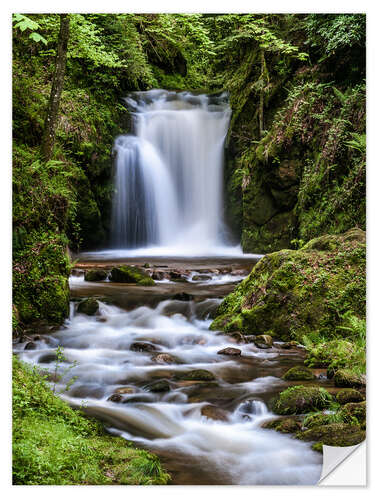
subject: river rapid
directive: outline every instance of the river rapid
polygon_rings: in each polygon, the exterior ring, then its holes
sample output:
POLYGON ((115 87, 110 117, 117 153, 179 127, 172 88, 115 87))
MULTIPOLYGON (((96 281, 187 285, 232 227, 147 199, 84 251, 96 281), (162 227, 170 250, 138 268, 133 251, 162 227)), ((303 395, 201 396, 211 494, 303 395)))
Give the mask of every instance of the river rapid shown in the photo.
MULTIPOLYGON (((254 343, 238 344, 235 338, 209 330, 213 313, 220 302, 248 273, 256 261, 255 257, 196 259, 127 259, 127 263, 144 265, 146 261, 153 271, 182 270, 187 277, 186 282, 175 282, 161 276, 154 288, 106 282, 94 283, 84 281, 83 270, 92 267, 109 269, 119 262, 99 254, 79 261, 70 280, 72 298, 70 316, 62 327, 48 335, 39 335, 23 341, 14 347, 20 359, 49 372, 51 383, 64 400, 105 422, 107 430, 156 453, 172 476, 172 484, 308 485, 317 483, 321 473, 322 455, 311 450, 311 445, 273 431, 260 428, 263 422, 273 417, 268 405, 271 398, 292 383, 284 381, 281 377, 289 367, 303 363, 304 353, 300 347, 285 351, 277 341, 271 349, 258 349, 254 343), (95 317, 77 313, 77 305, 82 298, 90 296, 99 300, 99 310, 95 317), (194 370, 209 370, 212 380, 188 380, 185 374, 194 370), (228 347, 241 349, 241 356, 225 356, 217 352, 228 347), (62 347, 66 360, 56 366, 56 350, 58 346, 62 347), (53 381, 55 370, 64 378, 53 381)), ((322 379, 321 384, 327 386, 331 383, 322 379)))

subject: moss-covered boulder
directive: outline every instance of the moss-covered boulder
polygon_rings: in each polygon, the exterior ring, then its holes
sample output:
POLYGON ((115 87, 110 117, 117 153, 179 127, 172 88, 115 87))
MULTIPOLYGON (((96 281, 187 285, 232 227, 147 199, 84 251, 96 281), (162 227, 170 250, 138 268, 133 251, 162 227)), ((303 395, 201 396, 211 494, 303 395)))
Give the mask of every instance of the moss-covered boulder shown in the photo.
POLYGON ((366 380, 364 375, 359 375, 351 370, 349 369, 341 369, 336 371, 334 375, 334 382, 336 387, 359 388, 366 386, 366 380))
POLYGON ((304 441, 316 441, 329 446, 352 446, 362 442, 365 438, 365 432, 357 425, 342 423, 333 423, 328 425, 314 426, 313 428, 297 433, 295 437, 304 441))
POLYGON ((93 269, 85 271, 84 278, 85 281, 94 282, 104 281, 107 277, 108 273, 104 270, 100 269, 93 269))
POLYGON ((122 266, 113 268, 109 276, 110 281, 114 282, 123 283, 133 283, 142 286, 151 286, 156 285, 154 281, 143 269, 133 266, 124 265, 122 266))
POLYGON ((362 429, 366 429, 366 401, 363 401, 359 403, 348 403, 342 407, 338 413, 340 419, 347 423, 355 423, 359 425, 362 429))
POLYGON ((322 413, 315 413, 311 415, 309 415, 304 419, 303 423, 303 427, 311 428, 314 427, 325 425, 332 423, 332 414, 322 413))
POLYGON ((298 386, 290 387, 279 394, 279 395, 272 403, 272 410, 277 414, 283 415, 300 414, 312 411, 329 408, 333 401, 332 396, 323 388, 315 386, 306 386, 298 386))
POLYGON ((215 376, 210 371, 202 369, 196 369, 198 370, 193 370, 186 372, 180 372, 175 375, 176 379, 183 380, 209 381, 211 381, 215 380, 215 376))
POLYGON ((313 372, 308 368, 304 366, 296 366, 291 368, 284 374, 282 378, 285 380, 296 381, 301 380, 314 380, 315 376, 313 372))
MULTIPOLYGON (((311 241, 299 250, 285 250, 265 255, 255 266, 248 277, 236 287, 234 291, 226 297, 217 310, 216 317, 211 326, 212 330, 221 330, 227 332, 238 331, 244 335, 258 334, 263 332, 286 341, 293 339, 300 341, 312 334, 327 337, 335 336, 340 326, 347 326, 344 315, 348 310, 359 318, 365 318, 366 276, 365 260, 366 256, 365 233, 359 229, 355 229, 341 235, 322 236, 311 241)), ((339 330, 341 335, 345 335, 346 330, 339 330)))
POLYGON ((294 418, 276 418, 265 422, 260 426, 265 429, 271 429, 283 433, 294 433, 300 431, 302 426, 300 422, 294 418))
POLYGON ((85 299, 79 303, 77 308, 77 312, 80 313, 88 315, 95 315, 99 309, 99 305, 98 301, 93 298, 89 298, 85 299))
POLYGON ((337 401, 340 405, 344 405, 348 403, 353 403, 362 402, 364 399, 363 395, 358 391, 354 389, 349 388, 347 389, 343 389, 339 391, 336 395, 336 399, 337 401))

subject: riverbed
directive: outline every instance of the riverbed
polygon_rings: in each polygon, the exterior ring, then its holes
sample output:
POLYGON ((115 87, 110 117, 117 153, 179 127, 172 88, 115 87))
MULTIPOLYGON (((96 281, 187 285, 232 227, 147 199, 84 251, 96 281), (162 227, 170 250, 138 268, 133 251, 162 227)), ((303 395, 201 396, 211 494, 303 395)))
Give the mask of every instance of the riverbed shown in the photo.
MULTIPOLYGON (((39 336, 24 341, 16 345, 15 350, 23 361, 37 365, 50 373, 51 384, 69 404, 103 420, 109 432, 119 435, 157 454, 172 477, 172 484, 316 484, 319 479, 322 465, 322 455, 312 450, 311 445, 273 431, 262 429, 261 424, 274 416, 268 408, 271 398, 293 383, 280 378, 292 366, 303 364, 304 352, 302 346, 284 350, 277 340, 270 349, 260 349, 252 342, 239 344, 237 338, 208 330, 219 302, 250 272, 258 259, 254 256, 237 258, 180 258, 142 257, 122 259, 96 254, 80 256, 70 280, 71 296, 70 317, 60 329, 48 335, 39 336), (157 275, 156 286, 148 287, 108 282, 86 282, 83 273, 87 268, 107 269, 125 262, 141 266, 157 275), (93 317, 77 313, 77 303, 85 297, 95 297, 99 302, 99 311, 93 317), (218 354, 225 348, 241 349, 240 355, 218 354), (56 363, 56 348, 62 346, 65 361, 56 363), (166 277, 172 272, 185 276, 179 282, 166 277), (63 374, 62 380, 57 380, 55 373, 63 374), (199 369, 201 376, 191 375, 199 369)), ((323 377, 317 381, 326 388, 332 383, 323 377)))

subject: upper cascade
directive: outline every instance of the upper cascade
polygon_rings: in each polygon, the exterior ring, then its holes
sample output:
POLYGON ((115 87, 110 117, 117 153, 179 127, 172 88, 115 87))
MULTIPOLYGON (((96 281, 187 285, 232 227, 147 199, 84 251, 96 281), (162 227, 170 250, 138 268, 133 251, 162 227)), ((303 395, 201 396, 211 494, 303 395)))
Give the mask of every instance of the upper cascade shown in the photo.
POLYGON ((133 92, 124 99, 131 113, 133 135, 118 136, 113 147, 116 154, 115 167, 115 194, 113 202, 112 225, 113 244, 116 248, 125 249, 148 247, 189 248, 195 246, 200 254, 225 245, 225 228, 223 222, 223 150, 231 114, 227 93, 212 95, 197 95, 187 92, 173 92, 162 90, 152 90, 144 92, 133 92))

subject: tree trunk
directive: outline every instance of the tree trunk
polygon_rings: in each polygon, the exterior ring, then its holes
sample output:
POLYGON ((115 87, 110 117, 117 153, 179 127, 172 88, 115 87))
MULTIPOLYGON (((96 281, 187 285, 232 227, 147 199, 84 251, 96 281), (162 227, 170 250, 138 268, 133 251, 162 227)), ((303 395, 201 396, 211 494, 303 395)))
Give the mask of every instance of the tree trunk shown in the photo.
POLYGON ((264 89, 265 67, 265 58, 264 51, 262 48, 261 53, 261 64, 260 62, 261 70, 261 75, 260 79, 261 81, 259 107, 259 138, 263 137, 262 136, 264 123, 264 116, 263 118, 264 110, 264 89))
POLYGON ((70 19, 69 14, 60 14, 60 29, 59 33, 55 72, 53 77, 52 86, 47 114, 44 127, 44 131, 42 141, 42 155, 46 161, 51 160, 55 139, 55 133, 57 122, 61 95, 63 87, 66 65, 67 51, 69 35, 70 19))

